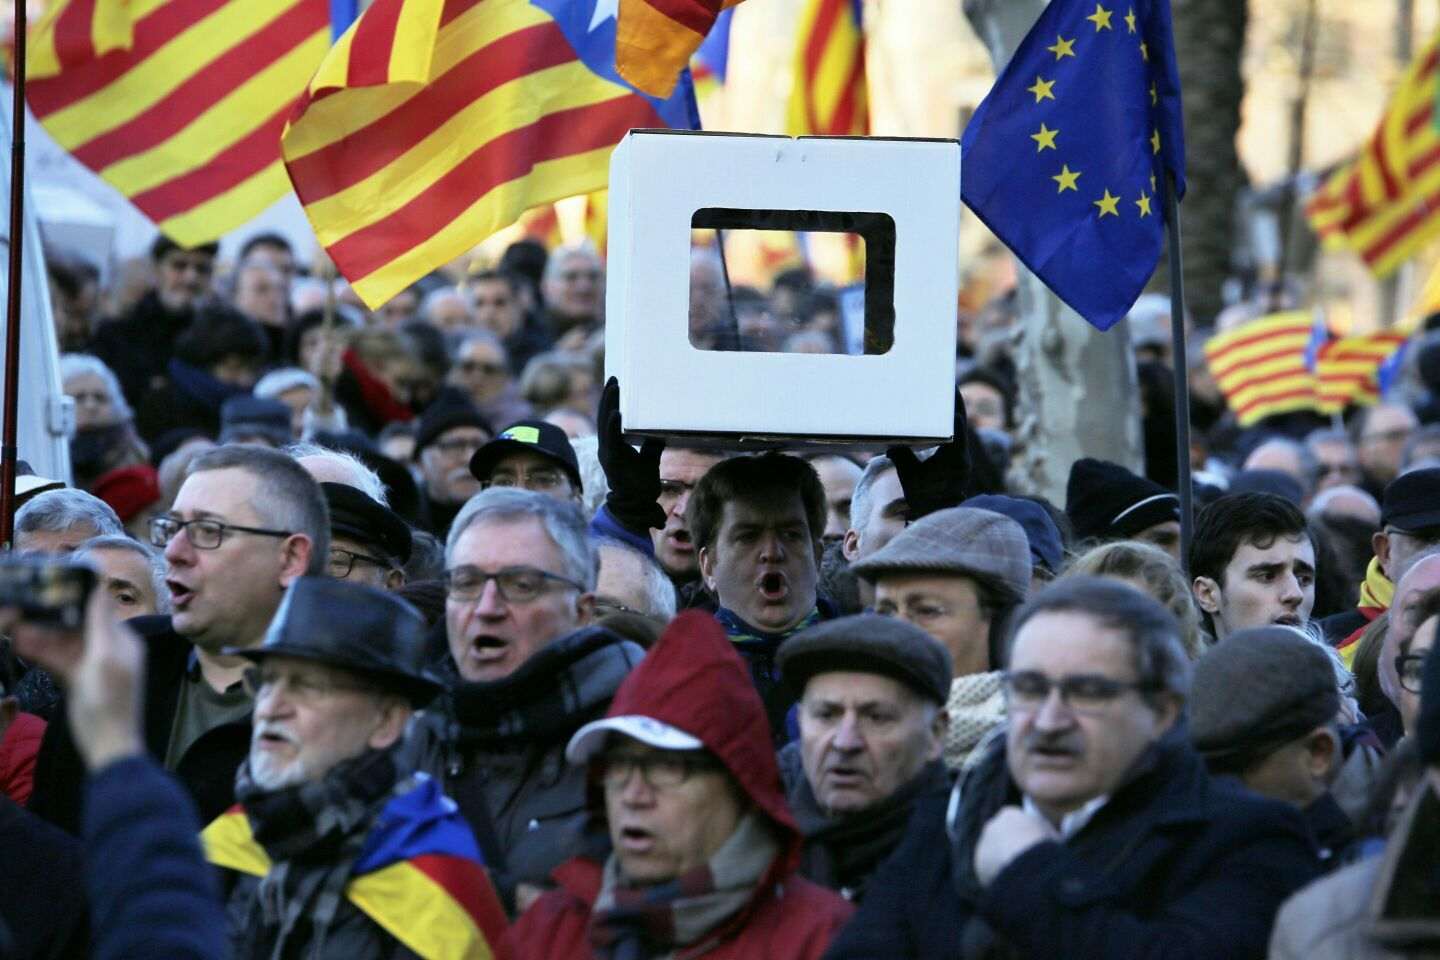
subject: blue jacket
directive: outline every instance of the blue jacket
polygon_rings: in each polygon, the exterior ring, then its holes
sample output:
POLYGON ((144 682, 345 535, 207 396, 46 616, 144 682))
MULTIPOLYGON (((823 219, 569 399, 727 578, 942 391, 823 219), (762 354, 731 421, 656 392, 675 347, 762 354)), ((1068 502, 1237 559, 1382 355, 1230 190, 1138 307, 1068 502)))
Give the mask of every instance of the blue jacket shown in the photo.
POLYGON ((973 851, 981 828, 1000 807, 1020 800, 1005 764, 1003 740, 957 787, 958 801, 951 831, 935 798, 918 807, 904 842, 871 883, 861 909, 827 954, 827 960, 884 957, 904 958, 1065 957, 1074 960, 1090 958, 1264 958, 1271 926, 1283 900, 1320 874, 1319 863, 1299 814, 1288 806, 1250 794, 1235 784, 1211 779, 1181 730, 1172 731, 1143 757, 1127 781, 1087 825, 1066 842, 1041 842, 1015 859, 984 889, 973 874, 973 851))

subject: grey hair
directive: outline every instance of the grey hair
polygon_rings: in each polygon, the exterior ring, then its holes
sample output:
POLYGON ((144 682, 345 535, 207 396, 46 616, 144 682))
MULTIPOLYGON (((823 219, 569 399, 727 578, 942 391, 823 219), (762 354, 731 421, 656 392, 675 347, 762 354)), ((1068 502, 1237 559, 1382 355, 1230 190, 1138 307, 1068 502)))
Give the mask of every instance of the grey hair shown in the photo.
POLYGON ((677 598, 675 588, 669 577, 651 555, 645 553, 633 546, 618 539, 607 537, 596 540, 597 551, 608 549, 617 550, 640 563, 643 591, 646 601, 642 613, 668 623, 677 615, 677 598))
POLYGON ((165 581, 165 562, 160 551, 147 544, 127 536, 105 535, 92 538, 80 544, 71 556, 75 560, 84 560, 99 550, 126 550, 138 554, 145 560, 150 573, 151 584, 156 600, 157 613, 169 613, 171 609, 171 596, 165 581))
POLYGON ((1013 622, 1010 645, 1027 622, 1038 615, 1048 613, 1078 613, 1088 615, 1106 628, 1122 633, 1132 645, 1138 684, 1147 701, 1154 705, 1158 694, 1172 694, 1184 702, 1189 694, 1192 666, 1181 639, 1179 626, 1174 616, 1154 598, 1136 588, 1110 579, 1086 576, 1070 576, 1056 581, 1042 590, 1022 607, 1013 622))
MULTIPOLYGON (((1417 461, 1416 454, 1421 447, 1440 443, 1440 424, 1432 423, 1422 425, 1415 430, 1404 445, 1401 463, 1403 472, 1409 472, 1409 468, 1418 468, 1424 461, 1417 461)), ((1435 459, 1433 455, 1425 459, 1435 459)))
POLYGON ((134 415, 125 397, 115 374, 104 362, 97 357, 88 354, 66 353, 59 357, 59 369, 62 386, 74 377, 85 375, 95 375, 103 380, 117 414, 123 420, 132 420, 134 415))
POLYGON ((298 367, 288 367, 274 370, 264 375, 255 385, 252 391, 254 396, 266 399, 278 399, 279 395, 293 389, 304 387, 318 393, 320 388, 319 380, 312 374, 298 367))
POLYGON ((464 304, 468 313, 473 316, 473 303, 468 295, 457 286, 449 285, 432 290, 422 299, 418 313, 427 323, 434 307, 445 298, 454 297, 464 304))
POLYGON ((877 455, 866 464, 861 476, 857 482, 852 495, 849 523, 851 529, 863 534, 863 528, 870 518, 872 488, 884 472, 895 468, 893 463, 886 455, 877 455))
POLYGON ((493 347, 508 359, 508 353, 502 341, 492 331, 481 328, 469 328, 453 337, 453 344, 452 355, 458 360, 463 352, 474 342, 493 347))
POLYGON ((345 484, 359 490, 383 506, 389 506, 385 486, 378 473, 369 467, 358 457, 348 452, 328 448, 313 442, 303 441, 287 445, 282 451, 298 461, 303 457, 314 457, 324 459, 349 477, 345 484))
POLYGON ((582 504, 587 516, 592 517, 604 503, 608 492, 608 480, 599 461, 598 448, 599 439, 598 435, 573 439, 571 443, 576 456, 582 482, 582 504))
POLYGON ((229 469, 243 470, 256 478, 259 486, 253 506, 264 522, 284 530, 307 536, 313 542, 306 574, 323 576, 328 562, 330 531, 328 507, 318 483, 295 459, 281 451, 254 445, 237 444, 209 449, 191 461, 187 477, 206 471, 229 469))
POLYGON ((63 532, 80 523, 87 523, 95 529, 95 536, 115 535, 125 536, 123 524, 113 508, 106 502, 86 492, 70 488, 42 492, 29 500, 15 514, 14 531, 17 549, 21 535, 42 532, 63 532))
POLYGON ((563 502, 547 495, 520 489, 492 487, 473 496, 467 501, 453 521, 445 546, 446 568, 453 566, 455 546, 467 528, 478 522, 511 522, 529 517, 540 521, 548 535, 563 554, 566 576, 582 585, 586 593, 595 590, 598 573, 598 561, 595 547, 588 535, 587 523, 579 507, 570 501, 563 502))
POLYGON ((1331 502, 1342 497, 1353 497, 1362 498, 1368 506, 1373 507, 1374 512, 1378 515, 1381 509, 1379 504, 1371 494, 1359 487, 1351 485, 1339 485, 1320 491, 1314 498, 1307 512, 1307 518, 1322 517, 1331 502))
POLYGON ((600 255, 590 242, 585 241, 580 243, 561 246, 552 252, 546 262, 543 274, 543 281, 548 282, 556 278, 560 272, 564 261, 574 255, 582 255, 592 262, 597 268, 602 266, 600 255))

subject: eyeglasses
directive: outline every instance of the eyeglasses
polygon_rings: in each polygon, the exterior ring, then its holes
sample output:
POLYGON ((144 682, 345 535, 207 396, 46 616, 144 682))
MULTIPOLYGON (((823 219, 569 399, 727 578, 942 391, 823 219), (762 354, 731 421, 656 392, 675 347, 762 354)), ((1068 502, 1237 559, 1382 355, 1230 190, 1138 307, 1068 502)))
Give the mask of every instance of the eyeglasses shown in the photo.
POLYGON ((1426 654, 1408 654, 1396 656, 1394 664, 1401 687, 1408 692, 1419 695, 1422 691, 1422 684, 1426 654))
POLYGON ((1143 691, 1154 688, 1152 684, 1119 681, 1099 675, 1077 674, 1054 680, 1037 671, 1006 672, 1003 679, 1005 695, 1012 710, 1037 711, 1049 698, 1052 689, 1059 689, 1062 702, 1072 710, 1083 713, 1103 710, 1127 690, 1143 691))
POLYGON ((481 374, 489 376, 498 375, 506 371, 506 365, 498 362, 462 361, 454 366, 465 374, 481 374))
POLYGON ((601 272, 598 270, 569 270, 558 273, 559 279, 568 284, 584 280, 595 281, 601 277, 601 272))
POLYGON ((488 480, 482 483, 482 488, 500 487, 504 488, 519 487, 532 492, 547 492, 558 488, 566 477, 557 470, 541 469, 521 476, 507 472, 499 472, 492 474, 488 480))
POLYGON ((644 612, 631 607, 613 597, 597 594, 595 598, 595 618, 616 613, 624 613, 645 616, 644 612))
POLYGON ((444 572, 444 581, 449 598, 462 602, 473 602, 480 598, 488 582, 493 580, 502 600, 511 603, 523 603, 537 599, 552 582, 583 592, 584 588, 579 582, 529 566, 506 567, 491 574, 472 566, 462 566, 444 572))
POLYGON ((356 681, 349 682, 321 676, 291 673, 285 673, 260 666, 251 666, 242 673, 242 688, 253 700, 276 687, 283 680, 291 696, 299 701, 312 702, 343 692, 368 693, 379 691, 376 686, 356 681))
POLYGON ((663 751, 651 754, 613 753, 601 756, 597 761, 597 772, 605 787, 623 789, 637 770, 646 786, 652 789, 670 789, 685 783, 693 774, 719 771, 724 769, 718 760, 700 751, 663 751))
POLYGON ((485 444, 485 440, 475 439, 452 439, 435 442, 433 446, 450 457, 458 454, 471 455, 485 444))
POLYGON ((183 530, 190 545, 198 549, 215 549, 220 547, 227 533, 234 531, 255 535, 282 538, 291 536, 293 531, 249 527, 207 519, 195 519, 183 521, 171 516, 159 516, 151 519, 149 523, 150 540, 155 547, 164 548, 179 533, 183 530))
POLYGON ((392 567, 388 561, 382 559, 339 548, 331 548, 329 552, 328 567, 329 575, 336 579, 344 579, 349 576, 356 561, 363 561, 387 571, 392 567))

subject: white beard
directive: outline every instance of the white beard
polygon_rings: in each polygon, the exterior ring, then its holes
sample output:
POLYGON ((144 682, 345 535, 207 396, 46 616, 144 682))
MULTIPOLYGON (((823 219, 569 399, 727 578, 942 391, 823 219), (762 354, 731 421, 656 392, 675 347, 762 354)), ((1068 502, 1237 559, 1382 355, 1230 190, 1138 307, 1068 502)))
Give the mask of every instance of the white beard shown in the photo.
POLYGON ((276 763, 267 753, 252 753, 249 763, 250 777, 253 783, 262 790, 272 792, 301 783, 308 779, 305 765, 299 756, 285 763, 276 763))

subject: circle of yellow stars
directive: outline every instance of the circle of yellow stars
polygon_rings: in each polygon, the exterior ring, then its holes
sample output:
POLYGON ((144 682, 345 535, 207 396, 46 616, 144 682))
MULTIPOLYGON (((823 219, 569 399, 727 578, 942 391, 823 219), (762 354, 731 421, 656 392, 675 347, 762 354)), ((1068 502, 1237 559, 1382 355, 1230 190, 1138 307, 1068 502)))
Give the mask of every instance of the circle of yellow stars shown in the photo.
MULTIPOLYGON (((1120 217, 1120 204, 1123 198, 1113 195, 1105 186, 1100 197, 1090 202, 1097 208, 1097 218, 1103 221, 1108 216, 1120 217)), ((1068 190, 1080 193, 1078 182, 1084 171, 1072 171, 1066 163, 1062 163, 1061 171, 1050 178, 1057 184, 1057 194, 1063 194, 1068 190)), ((1083 19, 1093 24, 1095 34, 1116 29, 1112 21, 1114 10, 1103 7, 1103 2, 1096 2, 1095 10, 1083 19)), ((1051 129, 1042 121, 1037 131, 1029 136, 1035 142, 1037 154, 1057 149, 1058 129, 1051 129)), ((1054 101, 1056 80, 1037 75, 1034 83, 1025 90, 1034 96, 1036 105, 1047 99, 1054 101)), ((1076 57, 1074 47, 1079 37, 1067 38, 1058 34, 1054 44, 1044 48, 1054 55, 1056 65, 1066 57, 1076 57)), ((1157 180, 1153 175, 1149 178, 1150 194, 1142 189, 1137 199, 1131 201, 1137 208, 1137 215, 1142 218, 1152 215, 1152 202, 1157 180)), ((1137 17, 1132 6, 1121 19, 1129 35, 1137 34, 1137 17)), ((1161 139, 1157 128, 1153 128, 1149 143, 1153 154, 1159 154, 1161 139)), ((1148 45, 1141 39, 1137 48, 1143 61, 1149 61, 1148 45)), ((1153 81, 1148 88, 1151 106, 1157 105, 1159 96, 1153 81)))

